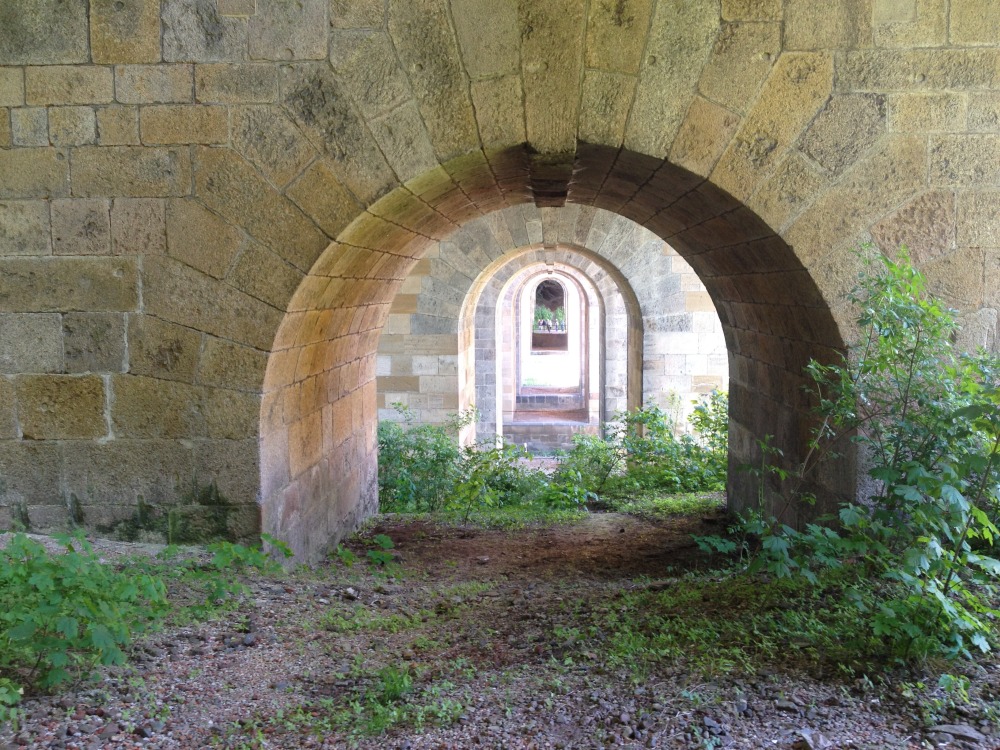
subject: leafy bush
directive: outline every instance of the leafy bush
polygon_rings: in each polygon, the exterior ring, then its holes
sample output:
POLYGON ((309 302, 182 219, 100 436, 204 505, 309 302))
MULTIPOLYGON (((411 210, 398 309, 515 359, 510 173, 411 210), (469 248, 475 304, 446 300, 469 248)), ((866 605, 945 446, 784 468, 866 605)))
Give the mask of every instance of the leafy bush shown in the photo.
POLYGON ((163 583, 153 575, 120 573, 101 563, 87 542, 79 537, 64 539, 65 553, 50 554, 42 545, 22 534, 16 534, 0 553, 0 690, 4 691, 0 701, 10 705, 15 686, 53 688, 98 665, 121 664, 125 658, 123 649, 129 644, 133 635, 164 613, 167 605, 163 583))
MULTIPOLYGON (((898 263, 881 256, 865 258, 866 270, 851 298, 863 336, 840 363, 828 366, 813 361, 807 369, 818 391, 820 424, 811 455, 821 457, 847 435, 857 444, 860 455, 866 459, 874 489, 865 504, 844 503, 839 510, 839 531, 813 523, 803 533, 758 515, 749 521, 762 535, 760 554, 750 567, 782 576, 799 575, 816 581, 815 570, 853 564, 884 583, 877 607, 858 606, 873 633, 885 639, 893 655, 901 658, 969 655, 969 649, 989 650, 994 612, 988 599, 989 586, 1000 571, 1000 562, 988 555, 998 535, 997 519, 1000 506, 1000 358, 981 352, 975 355, 957 354, 951 343, 957 327, 955 315, 927 293, 925 282, 903 251, 898 263)), ((816 462, 801 467, 800 477, 816 468, 816 462)))

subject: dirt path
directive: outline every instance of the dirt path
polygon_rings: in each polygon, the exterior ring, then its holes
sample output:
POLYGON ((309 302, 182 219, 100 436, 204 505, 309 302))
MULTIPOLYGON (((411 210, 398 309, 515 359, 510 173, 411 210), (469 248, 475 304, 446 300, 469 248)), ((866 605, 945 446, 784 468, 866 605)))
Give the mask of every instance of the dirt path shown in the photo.
MULTIPOLYGON (((63 695, 27 699, 22 727, 0 731, 0 746, 96 750, 104 748, 504 748, 836 748, 1000 747, 987 713, 941 715, 953 728, 928 731, 927 723, 871 685, 817 680, 776 666, 753 674, 726 671, 709 677, 687 670, 682 659, 667 659, 637 670, 615 657, 620 632, 610 625, 629 592, 657 591, 678 585, 680 575, 703 562, 690 536, 717 531, 718 518, 644 520, 617 514, 592 514, 578 524, 512 531, 458 528, 386 518, 349 545, 356 559, 351 568, 337 560, 291 577, 253 580, 251 597, 218 621, 171 627, 137 647, 135 667, 108 671, 99 681, 63 695), (389 569, 367 565, 366 556, 379 533, 395 541, 389 569)), ((986 696, 1000 676, 993 663, 973 668, 974 689, 986 696)))

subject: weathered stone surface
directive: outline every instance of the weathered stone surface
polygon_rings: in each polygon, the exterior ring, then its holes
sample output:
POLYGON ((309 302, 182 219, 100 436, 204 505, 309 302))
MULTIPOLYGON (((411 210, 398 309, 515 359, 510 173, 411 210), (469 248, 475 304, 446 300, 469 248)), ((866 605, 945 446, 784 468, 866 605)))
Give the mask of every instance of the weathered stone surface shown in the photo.
POLYGON ((391 41, 385 31, 339 31, 331 37, 331 61, 338 78, 365 118, 370 119, 389 112, 412 98, 408 78, 401 68, 391 41))
POLYGON ((7 107, 16 107, 24 105, 25 101, 24 82, 24 73, 22 68, 11 67, 7 68, 0 67, 0 106, 7 107))
POLYGON ((745 113, 752 103, 756 93, 767 76, 781 49, 781 26, 776 23, 741 23, 725 25, 720 31, 710 58, 701 75, 698 86, 702 95, 736 112, 745 113))
POLYGON ((519 55, 520 37, 515 3, 499 3, 488 0, 452 0, 451 8, 463 60, 471 79, 475 79, 514 74, 519 71, 519 55), (489 28, 489 34, 482 33, 485 28, 489 28))
POLYGON ((810 200, 817 194, 824 181, 811 164, 797 152, 792 152, 782 163, 777 166, 772 177, 750 198, 747 205, 772 227, 779 230, 783 227, 808 205, 810 200))
POLYGON ((260 514, 258 482, 260 471, 258 464, 259 442, 255 439, 237 441, 225 440, 199 441, 194 454, 196 477, 211 477, 224 497, 236 505, 229 510, 227 521, 229 532, 237 538, 254 537, 260 533, 260 514))
POLYGON ((876 95, 847 95, 833 97, 819 113, 801 138, 801 150, 827 169, 836 175, 852 164, 874 145, 885 132, 886 107, 884 97, 876 95))
POLYGON ((519 21, 521 33, 521 54, 524 107, 528 140, 536 150, 544 154, 558 154, 572 151, 575 139, 575 123, 579 114, 580 98, 578 90, 583 61, 580 39, 584 32, 585 21, 581 6, 568 0, 541 4, 520 4, 519 9, 519 21))
POLYGON ((783 17, 782 0, 722 0, 722 17, 726 20, 769 21, 780 21, 783 17))
POLYGON ((624 138, 626 123, 636 84, 636 77, 596 70, 589 70, 585 72, 578 137, 584 141, 596 143, 620 143, 624 138))
POLYGON ((184 103, 191 102, 193 97, 193 71, 190 65, 130 65, 115 67, 115 83, 116 99, 119 103, 128 104, 184 103))
POLYGON ((47 110, 43 107, 13 108, 10 113, 11 130, 13 145, 23 147, 43 147, 49 145, 47 110))
POLYGON ((845 53, 837 71, 837 85, 839 91, 868 91, 877 93, 890 91, 996 89, 1000 80, 1000 50, 990 49, 915 49, 911 50, 851 50, 845 53))
POLYGON ((12 145, 12 137, 9 113, 9 110, 5 108, 0 108, 0 149, 10 149, 12 145))
POLYGON ((966 94, 902 94, 889 97, 889 129, 895 132, 955 132, 963 130, 966 122, 966 94))
POLYGON ((212 0, 163 0, 161 8, 163 49, 163 59, 172 62, 236 62, 246 59, 248 48, 248 27, 246 19, 222 17, 218 12, 216 3, 212 0))
POLYGON ((286 190, 286 194, 330 237, 335 237, 363 210, 361 206, 340 181, 332 166, 325 160, 321 159, 316 161, 286 190))
POLYGON ((59 445, 50 443, 3 441, 0 445, 0 465, 4 466, 4 481, 0 487, 0 503, 8 505, 41 502, 53 502, 61 497, 60 476, 61 453, 59 445))
POLYGON ((1000 183, 1000 135, 963 134, 955 135, 932 136, 930 143, 930 165, 929 170, 931 183, 937 185, 969 186, 978 185, 990 185, 1000 183))
POLYGON ((699 175, 706 175, 710 173, 726 146, 734 136, 740 121, 739 115, 697 96, 692 102, 691 106, 672 146, 669 157, 671 162, 683 167, 699 175))
POLYGON ((95 63, 153 63, 160 61, 160 21, 158 4, 141 0, 90 0, 90 27, 92 58, 95 63))
MULTIPOLYGON (((881 220, 871 230, 873 239, 884 251, 889 252, 906 245, 915 263, 921 264, 954 250, 956 241, 956 216, 955 197, 953 193, 942 191, 931 191, 915 198, 881 220)), ((982 244, 975 242, 965 242, 958 240, 964 244, 982 244)), ((995 237, 1000 242, 1000 232, 995 237)))
POLYGON ((134 375, 141 375, 168 380, 176 380, 192 383, 198 363, 202 337, 197 331, 147 315, 130 315, 128 325, 128 372, 134 375))
POLYGON ((218 12, 220 16, 237 17, 248 17, 256 14, 256 4, 255 0, 218 0, 218 12))
POLYGON ((63 153, 51 148, 45 149, 9 149, 0 150, 0 174, 5 175, 0 182, 0 199, 11 198, 46 198, 66 195, 69 191, 69 161, 63 153))
POLYGON ((226 150, 201 148, 196 151, 195 183, 197 196, 203 203, 234 224, 243 226, 249 233, 302 270, 308 269, 330 241, 291 201, 275 192, 246 161, 226 150))
POLYGON ((436 154, 442 160, 465 153, 478 146, 478 136, 466 78, 461 67, 457 41, 448 16, 447 3, 443 0, 389 0, 388 29, 400 60, 408 74, 411 85, 436 154))
POLYGON ((190 193, 191 179, 191 165, 187 149, 162 147, 146 148, 127 146, 110 147, 81 147, 72 152, 73 193, 83 197, 102 196, 154 197, 161 196, 182 196, 190 193))
POLYGON ((113 201, 111 213, 112 251, 113 255, 138 255, 161 254, 166 251, 165 210, 164 199, 147 199, 117 198, 113 201))
POLYGON ((653 3, 649 0, 624 0, 614 3, 594 3, 590 5, 587 23, 586 50, 586 67, 635 75, 639 72, 643 51, 645 31, 648 27, 653 3))
POLYGON ((973 311, 983 305, 985 292, 984 279, 986 265, 985 252, 982 248, 960 248, 954 252, 925 263, 921 268, 927 280, 928 291, 943 300, 951 306, 964 311, 973 311))
POLYGON ((140 129, 141 139, 144 144, 212 144, 227 143, 229 139, 229 128, 228 113, 226 107, 195 105, 154 105, 140 108, 140 129))
POLYGON ((283 68, 282 96, 288 110, 317 147, 325 151, 337 164, 340 178, 362 202, 371 202, 387 192, 396 184, 396 179, 328 65, 302 65, 283 68))
POLYGON ((102 313, 67 313, 62 316, 64 357, 66 371, 71 373, 104 372, 122 372, 125 367, 125 318, 124 314, 102 313))
POLYGON ((331 0, 330 13, 330 24, 335 28, 379 28, 384 26, 385 18, 385 5, 383 0, 331 0))
POLYGON ((830 0, 819 14, 811 0, 787 0, 785 8, 785 48, 791 50, 807 50, 838 49, 867 46, 870 42, 872 34, 871 23, 872 15, 871 0, 830 0))
POLYGON ((52 313, 43 314, 0 314, 0 373, 57 373, 62 371, 62 341, 60 316, 52 313))
POLYGON ((114 100, 114 81, 111 68, 98 66, 44 66, 42 67, 28 67, 25 71, 25 98, 28 105, 106 104, 114 100))
POLYGON ((196 101, 204 103, 268 103, 277 101, 279 74, 277 67, 267 64, 238 63, 236 64, 204 64, 195 66, 195 85, 196 101))
POLYGON ((134 260, 121 258, 98 258, 45 257, 41 258, 0 258, 0 310, 14 312, 85 311, 126 311, 135 309, 138 301, 138 275, 134 260))
POLYGON ((257 12, 249 21, 249 49, 252 58, 271 60, 323 60, 327 54, 327 31, 329 27, 327 16, 327 0, 297 0, 297 2, 272 2, 258 4, 257 12))
POLYGON ((948 20, 947 0, 875 0, 874 13, 874 42, 877 47, 893 47, 898 48, 942 45, 946 43, 948 20))
POLYGON ((258 350, 213 337, 206 337, 197 376, 199 384, 220 386, 225 388, 259 393, 262 387, 267 361, 267 354, 258 350))
POLYGON ((97 129, 98 144, 105 146, 116 145, 139 145, 138 108, 133 106, 111 106, 98 109, 96 113, 97 129))
POLYGON ((958 193, 958 222, 957 245, 964 246, 995 248, 1000 247, 1000 190, 971 190, 958 193))
POLYGON ((471 92, 477 115, 482 142, 487 148, 500 147, 522 143, 526 140, 524 120, 520 112, 523 93, 519 74, 505 77, 474 81, 471 86, 471 92))
POLYGON ((236 289, 164 256, 153 256, 145 259, 144 276, 144 300, 146 313, 201 331, 260 349, 269 349, 281 319, 281 312, 236 289))
POLYGON ((647 55, 643 63, 625 144, 628 148, 654 156, 662 156, 668 152, 691 101, 703 64, 714 44, 718 29, 717 9, 708 3, 687 3, 679 0, 657 3, 647 42, 647 55))
POLYGON ((996 45, 1000 35, 1000 17, 997 13, 997 7, 989 0, 952 0, 950 12, 950 42, 956 45, 996 45))
POLYGON ((995 132, 1000 132, 1000 93, 994 92, 977 92, 968 103, 968 125, 970 131, 995 132))
POLYGON ((15 378, 18 407, 18 417, 23 437, 32 440, 97 438, 107 434, 104 381, 100 377, 88 375, 23 375, 15 378))
POLYGON ((21 0, 1 0, 0 5, 0 65, 71 63, 84 63, 88 61, 87 0, 35 0, 31 6, 31 12, 26 12, 21 0))
POLYGON ((217 278, 222 278, 229 268, 244 239, 244 233, 193 200, 168 200, 166 212, 167 253, 192 267, 217 278))
POLYGON ((982 347, 989 351, 997 351, 997 346, 1000 341, 1000 313, 995 309, 987 308, 963 314, 958 317, 959 328, 954 344, 958 350, 972 352, 982 347))
POLYGON ((5 377, 0 377, 0 442, 0 446, 13 438, 19 437, 15 409, 16 404, 14 387, 12 379, 5 377))
POLYGON ((113 396, 111 404, 111 419, 112 431, 117 438, 189 438, 204 435, 204 419, 201 413, 201 388, 173 381, 130 375, 118 375, 111 378, 111 389, 113 396))
POLYGON ((259 425, 261 404, 259 394, 255 393, 242 392, 212 387, 203 390, 202 411, 205 418, 205 433, 207 437, 219 440, 238 440, 253 439, 259 425))
POLYGON ((48 114, 49 135, 52 145, 59 147, 68 147, 94 144, 96 140, 96 121, 94 109, 90 107, 75 106, 73 107, 60 107, 50 108, 48 114))
POLYGON ((269 304, 282 309, 287 307, 289 301, 303 279, 303 273, 273 253, 268 251, 255 243, 249 243, 244 249, 237 261, 229 278, 229 282, 241 290, 269 304))
POLYGON ((235 108, 232 113, 232 142, 235 149, 254 165, 278 187, 283 187, 302 172, 305 167, 316 155, 316 151, 280 108, 271 106, 248 106, 235 108))
POLYGON ((193 475, 191 450, 178 442, 163 440, 140 440, 122 439, 117 435, 115 440, 102 445, 83 444, 68 446, 65 450, 65 483, 68 491, 76 496, 83 506, 84 523, 97 524, 133 516, 138 501, 154 506, 177 503, 185 493, 190 491, 193 475), (118 517, 108 518, 110 508, 111 513, 120 509, 118 517), (106 482, 107 476, 115 476, 115 483, 106 482))
POLYGON ((2 201, 0 205, 0 255, 46 255, 51 253, 49 207, 45 201, 2 201))
POLYGON ((753 108, 739 129, 736 137, 724 153, 712 175, 713 182, 737 198, 745 200, 780 159, 786 146, 798 137, 803 127, 812 120, 827 98, 833 83, 833 64, 830 56, 820 53, 786 54, 779 58, 753 108))
POLYGON ((109 255, 111 250, 110 201, 103 199, 60 199, 52 202, 51 210, 52 222, 52 247, 54 255, 109 255))
POLYGON ((398 108, 381 118, 370 123, 370 129, 383 154, 401 183, 417 177, 437 166, 437 160, 429 137, 416 105, 411 102, 398 108))

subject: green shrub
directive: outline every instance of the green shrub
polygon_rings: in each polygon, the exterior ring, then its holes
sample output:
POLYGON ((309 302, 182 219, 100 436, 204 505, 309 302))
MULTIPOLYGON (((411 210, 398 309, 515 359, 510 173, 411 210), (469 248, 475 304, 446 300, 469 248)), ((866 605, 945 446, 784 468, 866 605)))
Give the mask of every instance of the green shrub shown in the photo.
MULTIPOLYGON (((868 627, 900 658, 968 655, 970 648, 989 650, 994 616, 988 588, 1000 571, 1000 562, 989 555, 998 536, 997 520, 1000 501, 1000 358, 981 352, 972 356, 955 352, 951 343, 957 329, 956 316, 927 293, 924 278, 910 263, 904 249, 898 263, 881 256, 865 258, 866 270, 852 296, 862 337, 841 362, 829 366, 814 362, 807 368, 818 392, 820 421, 811 456, 823 457, 847 436, 855 442, 875 488, 866 502, 841 505, 838 531, 813 523, 803 533, 758 515, 749 521, 763 535, 759 554, 750 568, 783 576, 800 575, 815 581, 817 569, 842 567, 847 560, 863 567, 867 577, 883 581, 877 607, 859 607, 868 627)), ((814 461, 800 468, 798 479, 817 468, 814 461)))
POLYGON ((120 573, 102 563, 84 539, 77 537, 64 539, 65 552, 50 554, 42 545, 22 534, 16 534, 0 553, 0 687, 5 691, 1 701, 9 704, 13 686, 52 688, 99 665, 119 664, 124 661, 124 650, 133 636, 166 611, 165 586, 153 575, 120 573))

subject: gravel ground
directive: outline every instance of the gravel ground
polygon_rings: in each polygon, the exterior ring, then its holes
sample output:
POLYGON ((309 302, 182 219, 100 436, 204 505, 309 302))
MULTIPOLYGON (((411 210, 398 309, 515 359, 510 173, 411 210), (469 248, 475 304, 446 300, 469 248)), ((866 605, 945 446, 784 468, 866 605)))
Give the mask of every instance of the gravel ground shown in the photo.
MULTIPOLYGON (((992 661, 964 667, 972 680, 971 701, 942 713, 936 725, 928 726, 890 684, 828 681, 777 666, 750 675, 726 674, 707 679, 671 663, 637 676, 605 660, 572 634, 573 617, 613 602, 624 591, 673 585, 663 570, 696 564, 689 534, 699 531, 702 519, 656 522, 612 514, 593 514, 583 522, 561 527, 506 532, 451 528, 386 519, 368 534, 386 533, 397 542, 393 553, 400 570, 387 574, 364 565, 365 541, 352 542, 358 561, 349 569, 337 561, 289 576, 247 580, 249 592, 236 609, 211 622, 171 626, 137 643, 130 666, 103 671, 97 679, 55 696, 27 697, 21 727, 0 730, 0 747, 102 750, 106 748, 503 748, 795 748, 1000 748, 1000 737, 991 721, 1000 689, 1000 668, 992 661), (370 702, 379 698, 398 714, 381 733, 370 702), (390 690, 393 679, 407 679, 396 695, 390 690)), ((155 553, 156 547, 97 542, 97 550, 111 561, 122 554, 155 553)))

